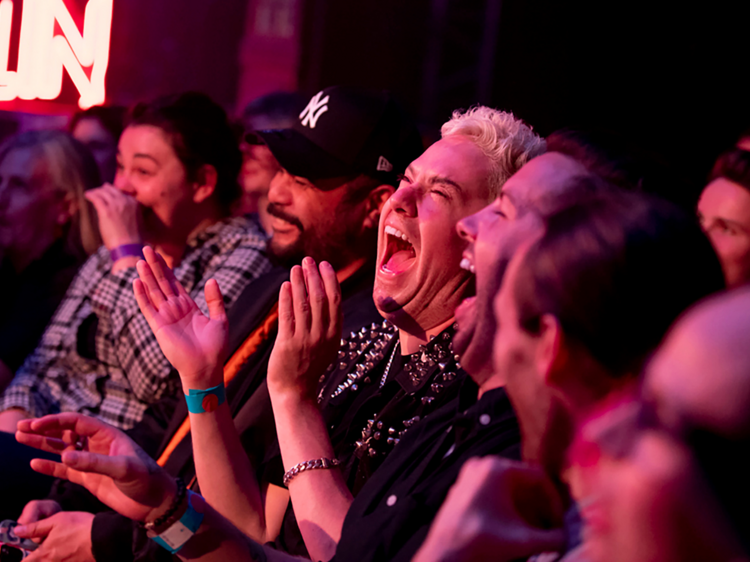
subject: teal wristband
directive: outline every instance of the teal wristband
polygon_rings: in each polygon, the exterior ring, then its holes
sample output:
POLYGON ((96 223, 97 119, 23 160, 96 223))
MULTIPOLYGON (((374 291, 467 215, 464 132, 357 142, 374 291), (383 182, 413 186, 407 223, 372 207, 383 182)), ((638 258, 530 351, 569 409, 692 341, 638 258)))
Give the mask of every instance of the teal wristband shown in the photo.
POLYGON ((188 503, 186 511, 179 520, 158 536, 152 538, 155 542, 164 548, 172 554, 178 552, 192 536, 196 533, 204 518, 204 514, 196 511, 192 503, 192 497, 198 495, 188 489, 187 494, 188 503))
POLYGON ((188 411, 195 414, 210 412, 214 411, 226 400, 224 383, 214 387, 202 390, 189 389, 188 394, 185 395, 188 411))

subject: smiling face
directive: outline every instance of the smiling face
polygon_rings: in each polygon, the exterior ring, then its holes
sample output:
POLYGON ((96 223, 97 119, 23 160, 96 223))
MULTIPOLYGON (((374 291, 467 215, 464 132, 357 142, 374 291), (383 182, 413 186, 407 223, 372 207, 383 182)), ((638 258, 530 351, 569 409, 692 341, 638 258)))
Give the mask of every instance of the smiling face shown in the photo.
POLYGON ((698 206, 698 212, 701 223, 720 259, 727 284, 731 287, 740 285, 750 280, 750 191, 726 178, 720 177, 708 184, 702 193, 698 206))
POLYGON ((574 175, 586 173, 582 166, 567 156, 555 153, 548 153, 532 159, 505 183, 498 198, 482 210, 461 220, 458 225, 458 232, 469 243, 463 253, 462 267, 476 273, 476 296, 465 299, 456 310, 458 329, 453 341, 453 351, 461 356, 461 364, 479 383, 493 374, 491 357, 492 343, 496 328, 492 307, 492 300, 497 293, 507 264, 518 245, 533 229, 535 220, 529 210, 542 211, 539 207, 541 199, 561 190, 565 183, 574 175), (514 225, 520 217, 530 222, 526 225, 514 225))
POLYGON ((449 320, 470 284, 470 273, 459 266, 466 243, 457 235, 456 224, 460 219, 479 210, 487 204, 489 197, 488 179, 490 168, 489 161, 473 143, 464 137, 455 134, 438 141, 408 167, 398 188, 385 205, 381 215, 378 244, 378 255, 374 295, 375 304, 383 316, 403 328, 411 327, 427 330, 449 320))
POLYGON ((143 209, 144 226, 147 237, 156 233, 160 233, 189 220, 193 214, 193 185, 188 180, 184 166, 177 156, 167 135, 161 128, 149 125, 134 125, 126 128, 121 137, 118 150, 118 167, 114 185, 123 192, 134 197, 143 209))

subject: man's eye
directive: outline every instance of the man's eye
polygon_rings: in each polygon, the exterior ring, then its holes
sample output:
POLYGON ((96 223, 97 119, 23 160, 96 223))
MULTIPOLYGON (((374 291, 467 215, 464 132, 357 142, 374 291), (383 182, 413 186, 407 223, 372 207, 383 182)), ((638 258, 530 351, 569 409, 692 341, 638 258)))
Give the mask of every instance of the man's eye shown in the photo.
POLYGON ((397 177, 398 181, 401 182, 412 183, 410 178, 404 174, 398 174, 397 177))
POLYGON ((449 199, 449 198, 448 194, 440 190, 434 189, 430 192, 441 197, 445 199, 449 199))

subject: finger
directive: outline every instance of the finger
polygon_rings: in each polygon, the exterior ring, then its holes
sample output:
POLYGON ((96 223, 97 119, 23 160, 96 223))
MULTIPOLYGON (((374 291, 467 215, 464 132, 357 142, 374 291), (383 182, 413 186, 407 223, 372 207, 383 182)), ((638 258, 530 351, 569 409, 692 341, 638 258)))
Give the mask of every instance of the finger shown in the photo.
POLYGON ((113 427, 95 418, 78 413, 66 412, 67 413, 55 414, 46 416, 33 420, 31 424, 31 429, 33 432, 46 435, 51 432, 62 432, 68 430, 76 432, 80 436, 90 437, 98 433, 103 432, 108 434, 117 431, 113 427))
POLYGON ((291 291, 291 282, 284 282, 281 286, 279 294, 278 311, 278 336, 279 340, 288 340, 293 336, 295 327, 294 322, 294 315, 291 291))
POLYGON ((318 337, 325 335, 328 330, 328 316, 329 312, 325 288, 319 272, 314 260, 307 256, 303 261, 303 271, 305 276, 310 308, 311 322, 311 332, 318 337))
POLYGON ((62 510, 57 502, 50 500, 33 500, 26 505, 18 519, 19 525, 24 525, 38 521, 48 517, 62 510))
POLYGON ((172 271, 167 264, 164 258, 150 247, 146 246, 144 249, 144 255, 152 270, 153 274, 163 293, 167 298, 180 295, 185 294, 184 289, 180 292, 181 286, 175 277, 172 271))
POLYGON ((69 470, 68 467, 60 463, 44 459, 32 459, 30 463, 31 468, 36 472, 55 478, 74 481, 76 481, 70 477, 73 475, 74 471, 69 470))
POLYGON ((343 320, 341 304, 341 289, 334 269, 329 262, 323 261, 320 265, 320 272, 327 297, 329 325, 329 330, 328 337, 338 339, 340 338, 343 320))
POLYGON ((291 271, 290 277, 291 279, 293 308, 295 320, 295 333, 301 329, 305 329, 309 330, 311 321, 309 302, 302 269, 300 266, 294 266, 291 271))
MULTIPOLYGON (((158 322, 156 318, 158 311, 150 299, 148 290, 141 279, 135 279, 133 282, 133 289, 135 298, 140 310, 144 316, 152 331, 156 331, 158 322)), ((138 270, 140 263, 146 263, 141 260, 136 265, 138 270)))
POLYGON ((15 534, 22 538, 42 538, 47 536, 55 525, 55 521, 50 519, 44 519, 39 521, 23 525, 16 526, 14 529, 15 534))
POLYGON ((209 279, 206 283, 204 291, 210 319, 218 321, 226 322, 226 313, 222 295, 218 283, 215 279, 209 279))
POLYGON ((157 270, 161 268, 157 265, 153 264, 157 261, 152 257, 155 252, 148 246, 144 246, 143 249, 145 260, 139 260, 136 265, 140 280, 144 284, 150 299, 156 310, 160 309, 162 305, 169 298, 171 291, 165 293, 162 286, 157 277, 157 270))
POLYGON ((30 433, 16 432, 16 440, 21 444, 28 446, 47 452, 60 454, 71 444, 65 443, 61 438, 54 438, 36 434, 30 433))
POLYGON ((62 463, 69 468, 79 472, 98 474, 111 477, 115 481, 123 480, 133 473, 134 462, 131 458, 123 456, 110 456, 86 452, 72 451, 68 451, 62 454, 62 463))

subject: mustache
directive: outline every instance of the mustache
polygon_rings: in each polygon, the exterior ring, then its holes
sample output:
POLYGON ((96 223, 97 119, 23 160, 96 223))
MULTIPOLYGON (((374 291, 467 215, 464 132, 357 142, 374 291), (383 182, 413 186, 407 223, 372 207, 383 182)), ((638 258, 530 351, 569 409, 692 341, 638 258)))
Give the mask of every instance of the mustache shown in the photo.
POLYGON ((267 208, 267 212, 271 215, 281 219, 295 226, 302 232, 304 229, 299 219, 289 214, 282 210, 278 204, 273 203, 269 203, 267 208))

